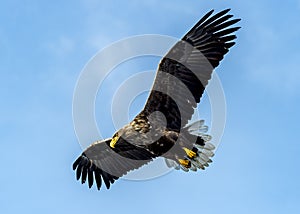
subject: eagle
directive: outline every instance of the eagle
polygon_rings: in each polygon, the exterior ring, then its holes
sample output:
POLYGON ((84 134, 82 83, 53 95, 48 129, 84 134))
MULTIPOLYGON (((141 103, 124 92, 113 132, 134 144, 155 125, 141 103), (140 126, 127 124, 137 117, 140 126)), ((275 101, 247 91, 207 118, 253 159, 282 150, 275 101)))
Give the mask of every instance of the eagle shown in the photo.
POLYGON ((159 157, 164 157, 168 166, 178 168, 185 171, 201 169, 205 169, 212 160, 215 147, 210 141, 212 136, 206 134, 207 128, 202 120, 188 124, 199 102, 212 75, 213 70, 217 67, 224 56, 235 43, 236 35, 233 34, 241 27, 234 26, 241 19, 235 19, 228 13, 230 8, 216 13, 212 10, 205 14, 166 54, 159 63, 154 82, 143 110, 129 123, 116 132, 111 138, 94 142, 79 156, 73 164, 73 168, 76 172, 76 177, 82 184, 87 182, 90 189, 95 183, 99 191, 103 182, 107 189, 118 179, 132 170, 137 169, 159 157))

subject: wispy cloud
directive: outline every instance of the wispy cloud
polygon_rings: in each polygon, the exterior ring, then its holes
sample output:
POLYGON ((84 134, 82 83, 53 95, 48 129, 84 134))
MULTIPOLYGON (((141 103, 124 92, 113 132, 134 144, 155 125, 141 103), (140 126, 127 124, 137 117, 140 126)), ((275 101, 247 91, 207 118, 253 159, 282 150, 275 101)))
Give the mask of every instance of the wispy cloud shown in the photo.
MULTIPOLYGON (((160 1, 156 0, 146 1, 140 1, 134 0, 127 2, 117 2, 119 8, 125 8, 120 10, 115 8, 116 2, 112 1, 105 4, 94 0, 89 0, 82 3, 87 13, 85 20, 86 30, 88 33, 86 36, 87 45, 92 48, 97 50, 110 43, 133 35, 147 33, 145 34, 154 33, 161 33, 166 34, 167 30, 172 31, 180 26, 177 21, 183 22, 194 16, 200 16, 199 8, 193 7, 186 2, 176 0, 176 2, 172 1, 160 1)), ((183 30, 179 30, 179 35, 181 36, 180 32, 183 30)), ((185 29, 184 24, 181 28, 185 29)))
POLYGON ((284 93, 288 93, 292 94, 299 93, 299 69, 298 62, 300 57, 300 53, 296 47, 300 45, 298 39, 300 35, 300 29, 296 27, 297 25, 296 21, 297 15, 294 10, 282 19, 282 17, 278 17, 277 13, 270 9, 263 7, 254 15, 250 14, 246 14, 245 20, 246 24, 242 31, 246 32, 241 39, 244 40, 241 44, 244 61, 244 68, 247 72, 247 76, 253 81, 276 93, 280 91, 284 93))
MULTIPOLYGON (((239 39, 240 55, 243 55, 243 67, 247 76, 250 80, 263 86, 272 91, 280 90, 289 93, 293 93, 297 92, 298 84, 297 77, 299 77, 297 70, 297 59, 300 55, 288 55, 296 50, 290 50, 290 44, 298 40, 300 33, 300 29, 292 26, 297 26, 297 15, 295 11, 290 13, 282 19, 277 12, 270 8, 268 3, 264 3, 258 4, 249 2, 245 5, 232 2, 231 6, 235 5, 241 11, 238 16, 242 18, 243 29, 239 33, 239 39)), ((152 33, 166 32, 152 23, 152 25, 147 26, 147 22, 140 23, 139 19, 144 19, 143 14, 151 15, 152 19, 157 20, 161 20, 160 26, 164 26, 163 22, 166 21, 170 29, 177 28, 179 17, 173 14, 180 14, 180 20, 185 20, 192 17, 198 17, 203 13, 198 10, 204 10, 204 12, 219 5, 215 4, 207 4, 202 2, 197 5, 190 6, 189 1, 185 3, 179 1, 171 5, 169 0, 163 2, 156 0, 142 2, 135 0, 126 3, 126 8, 137 8, 134 14, 130 14, 130 20, 127 16, 128 12, 121 10, 114 10, 114 2, 104 4, 94 0, 90 0, 83 3, 88 15, 85 18, 87 34, 85 40, 87 46, 96 51, 115 41, 128 36, 145 32, 152 33), (147 29, 138 30, 146 26, 147 29), (153 12, 157 10, 157 14, 153 12), (169 15, 171 17, 166 20, 169 15)), ((182 29, 173 31, 178 31, 180 37, 182 29)), ((122 8, 124 3, 117 3, 122 8)))
POLYGON ((74 41, 70 38, 65 36, 60 36, 60 37, 56 39, 53 41, 48 42, 45 44, 45 48, 51 53, 58 57, 63 57, 67 54, 74 50, 75 46, 75 45, 74 41))
POLYGON ((257 64, 254 62, 255 65, 251 67, 250 73, 252 80, 260 84, 265 86, 267 89, 271 90, 276 93, 280 91, 284 93, 295 94, 299 94, 300 77, 298 60, 300 57, 300 55, 296 56, 292 56, 291 58, 285 58, 285 56, 282 56, 282 59, 266 62, 268 63, 259 62, 264 60, 257 59, 257 64))

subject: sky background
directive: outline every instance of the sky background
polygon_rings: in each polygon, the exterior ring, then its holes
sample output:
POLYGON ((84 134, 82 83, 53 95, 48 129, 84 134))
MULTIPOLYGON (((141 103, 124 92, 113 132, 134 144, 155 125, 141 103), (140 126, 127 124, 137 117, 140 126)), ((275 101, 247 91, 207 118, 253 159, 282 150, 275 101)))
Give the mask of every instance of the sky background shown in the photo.
MULTIPOLYGON (((300 28, 300 0, 275 1, 267 0, 240 1, 192 0, 105 1, 87 0, 73 1, 3 0, 0 7, 0 95, 1 99, 0 112, 0 161, 1 165, 0 188, 0 213, 75 213, 178 213, 185 212, 215 214, 220 213, 273 213, 300 213, 299 203, 300 199, 300 148, 299 139, 300 79, 299 64, 300 28), (113 185, 111 189, 98 191, 94 188, 90 189, 76 181, 71 166, 74 160, 82 151, 74 132, 72 116, 72 103, 73 91, 81 71, 90 58, 101 49, 122 38, 140 34, 161 34, 180 38, 208 11, 213 8, 218 11, 227 8, 232 8, 231 13, 243 20, 238 24, 243 27, 238 33, 237 45, 233 47, 217 70, 226 95, 227 109, 227 120, 225 132, 213 163, 207 170, 195 173, 172 172, 159 178, 146 181, 132 181, 120 180, 113 185)), ((108 138, 114 131, 109 125, 103 130, 108 138)), ((109 87, 107 94, 97 98, 109 102, 109 87)), ((143 106, 144 100, 140 98, 135 106, 143 106)), ((155 63, 148 68, 156 68, 155 63)))

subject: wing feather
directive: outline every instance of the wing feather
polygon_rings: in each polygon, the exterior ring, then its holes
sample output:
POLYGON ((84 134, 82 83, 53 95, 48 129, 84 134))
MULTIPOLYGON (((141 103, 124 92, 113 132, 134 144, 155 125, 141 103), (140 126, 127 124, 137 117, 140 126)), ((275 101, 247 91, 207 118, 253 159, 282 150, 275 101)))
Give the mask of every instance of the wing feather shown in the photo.
POLYGON ((200 99, 210 78, 214 68, 217 67, 224 56, 235 43, 233 41, 236 37, 233 33, 239 29, 239 27, 230 27, 240 21, 240 19, 232 19, 233 16, 227 14, 231 9, 227 9, 213 15, 213 9, 205 15, 198 22, 179 42, 175 44, 162 60, 159 65, 155 80, 151 91, 142 113, 147 116, 156 111, 162 112, 165 116, 167 120, 167 129, 179 131, 184 127, 191 118, 194 112, 194 109, 200 101, 200 99), (175 77, 174 81, 169 75, 175 77))
POLYGON ((108 190, 111 184, 120 177, 124 175, 130 171, 138 168, 151 161, 154 157, 150 152, 145 149, 137 147, 124 141, 118 144, 119 148, 113 151, 108 145, 111 139, 104 141, 100 141, 93 144, 86 149, 78 159, 74 162, 73 166, 73 170, 76 170, 76 177, 79 181, 81 177, 81 183, 85 183, 88 178, 88 187, 91 188, 94 183, 94 179, 96 182, 97 188, 100 189, 103 182, 108 190))

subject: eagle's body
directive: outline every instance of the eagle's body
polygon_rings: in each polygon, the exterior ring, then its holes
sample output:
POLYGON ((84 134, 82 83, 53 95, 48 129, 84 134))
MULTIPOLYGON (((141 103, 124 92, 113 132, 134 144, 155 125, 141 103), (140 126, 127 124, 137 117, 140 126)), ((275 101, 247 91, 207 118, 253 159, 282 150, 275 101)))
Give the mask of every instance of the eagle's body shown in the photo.
POLYGON ((154 83, 148 99, 143 110, 129 123, 115 133, 113 137, 102 141, 98 141, 90 145, 74 163, 72 168, 76 171, 77 177, 84 183, 88 178, 89 188, 93 185, 95 179, 99 190, 103 180, 107 188, 116 180, 131 170, 136 169, 156 158, 161 156, 165 157, 169 166, 181 167, 184 171, 202 169, 206 168, 213 155, 214 146, 209 142, 210 136, 203 133, 207 128, 201 121, 188 125, 189 122, 210 78, 214 68, 218 66, 223 57, 234 44, 235 35, 231 35, 238 27, 227 28, 240 20, 238 19, 229 20, 233 15, 226 15, 229 10, 224 10, 211 17, 213 10, 206 14, 167 54, 160 62, 154 83))

